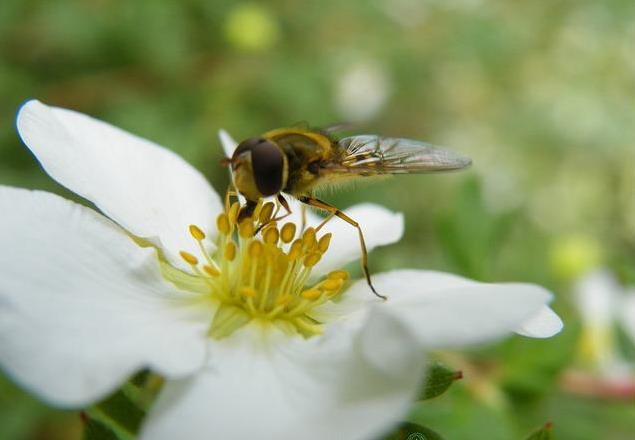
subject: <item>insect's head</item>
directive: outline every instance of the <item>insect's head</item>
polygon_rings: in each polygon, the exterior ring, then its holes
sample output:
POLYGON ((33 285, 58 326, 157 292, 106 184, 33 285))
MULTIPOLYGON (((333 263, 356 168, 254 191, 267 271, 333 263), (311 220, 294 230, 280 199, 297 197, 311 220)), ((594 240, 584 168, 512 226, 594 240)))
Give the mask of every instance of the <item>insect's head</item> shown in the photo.
POLYGON ((272 196, 278 193, 284 188, 287 178, 287 159, 280 147, 273 142, 264 138, 250 138, 240 143, 236 149, 231 159, 232 174, 236 189, 248 199, 255 201, 262 197, 272 196))

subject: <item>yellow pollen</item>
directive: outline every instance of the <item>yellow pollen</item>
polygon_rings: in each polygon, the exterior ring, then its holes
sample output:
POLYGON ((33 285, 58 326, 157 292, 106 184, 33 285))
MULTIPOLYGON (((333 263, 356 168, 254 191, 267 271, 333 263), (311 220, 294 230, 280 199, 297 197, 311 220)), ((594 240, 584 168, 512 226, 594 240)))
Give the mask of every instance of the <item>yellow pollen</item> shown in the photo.
POLYGON ((340 279, 327 279, 327 280, 321 283, 320 286, 322 289, 332 291, 340 289, 344 283, 344 280, 340 279))
POLYGON ((318 248, 320 252, 324 253, 328 250, 330 243, 332 235, 331 233, 326 233, 328 234, 323 235, 318 242, 318 248))
POLYGON ((217 221, 217 227, 220 233, 224 235, 229 235, 229 234, 231 230, 230 222, 228 216, 224 213, 223 213, 218 216, 217 221))
POLYGON ((286 294, 277 298, 276 303, 276 305, 281 306, 285 306, 289 304, 293 299, 294 298, 290 295, 286 294))
POLYGON ((301 296, 306 299, 311 300, 317 299, 321 294, 321 293, 318 289, 312 288, 307 290, 306 290, 301 293, 301 296))
POLYGON ((299 239, 294 241, 289 250, 288 255, 290 260, 293 261, 297 260, 300 256, 302 252, 302 241, 299 239))
POLYGON ((228 214, 227 214, 230 224, 236 224, 240 209, 240 205, 238 202, 234 202, 230 208, 228 214))
POLYGON ((189 264, 194 266, 198 264, 198 258, 193 255, 185 251, 180 251, 179 253, 182 259, 188 263, 189 264))
POLYGON ((240 290, 241 295, 252 298, 256 296, 257 295, 257 291, 254 288, 250 287, 242 287, 240 290))
POLYGON ((306 249, 307 249, 314 246, 316 242, 316 232, 314 228, 310 227, 304 231, 304 232, 302 236, 302 240, 304 244, 306 249))
POLYGON ((244 239, 248 239, 252 237, 253 237, 255 231, 253 223, 249 219, 245 219, 240 223, 239 228, 239 235, 244 239))
POLYGON ((270 221, 273 213, 274 207, 274 203, 270 202, 266 202, 268 203, 264 204, 259 214, 259 219, 262 224, 264 224, 270 221))
POLYGON ((192 267, 186 277, 179 270, 165 271, 164 276, 178 285, 196 292, 207 293, 219 304, 211 322, 209 336, 215 338, 224 338, 251 321, 256 320, 277 327, 286 332, 296 333, 307 338, 322 333, 324 322, 313 317, 312 310, 336 298, 348 279, 348 273, 341 270, 332 272, 315 283, 310 283, 312 269, 319 263, 330 246, 332 234, 327 233, 318 237, 315 227, 299 231, 299 226, 292 222, 278 225, 275 218, 279 209, 276 204, 260 200, 251 216, 239 221, 242 206, 234 202, 227 210, 216 218, 218 234, 211 238, 199 225, 191 224, 188 228, 189 234, 197 243, 200 253, 180 252, 180 257, 192 267))
POLYGON ((267 228, 266 228, 263 234, 263 238, 265 243, 269 244, 274 245, 278 242, 279 237, 279 233, 276 227, 269 227, 267 228))
POLYGON ((213 277, 219 276, 220 274, 219 270, 209 265, 204 265, 203 268, 204 271, 209 275, 213 277))
POLYGON ((250 257, 255 259, 259 257, 262 253, 263 249, 263 244, 259 241, 254 241, 249 244, 248 252, 250 257))
POLYGON ((288 222, 282 227, 280 235, 281 235, 281 238, 284 243, 288 243, 292 241, 295 235, 296 229, 296 227, 294 223, 288 222))
POLYGON ((235 259, 237 250, 236 245, 233 241, 231 241, 226 244, 224 252, 224 256, 228 261, 232 261, 235 259))
POLYGON ((206 236, 205 234, 198 226, 194 225, 190 225, 189 227, 189 231, 191 235, 195 240, 200 241, 204 240, 206 236))
POLYGON ((303 262, 305 267, 310 268, 314 267, 320 260, 322 255, 318 252, 314 252, 305 257, 304 262, 303 262))
POLYGON ((348 272, 341 270, 337 270, 329 273, 328 276, 329 279, 340 279, 346 281, 349 277, 349 276, 348 272))

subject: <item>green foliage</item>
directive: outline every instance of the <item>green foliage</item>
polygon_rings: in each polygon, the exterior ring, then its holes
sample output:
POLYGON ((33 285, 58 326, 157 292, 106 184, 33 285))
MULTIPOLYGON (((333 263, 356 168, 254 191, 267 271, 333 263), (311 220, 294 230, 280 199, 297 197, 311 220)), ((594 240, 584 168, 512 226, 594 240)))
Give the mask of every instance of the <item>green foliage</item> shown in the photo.
POLYGON ((554 437, 552 433, 552 423, 548 423, 543 426, 537 429, 531 434, 525 440, 554 440, 554 437))
POLYGON ((437 362, 435 362, 428 366, 426 370, 426 376, 419 399, 424 400, 431 399, 440 395, 447 391, 452 384, 463 377, 462 372, 453 370, 442 364, 437 362))
POLYGON ((97 420, 93 419, 88 419, 86 422, 83 440, 121 440, 121 438, 109 427, 105 424, 97 420))

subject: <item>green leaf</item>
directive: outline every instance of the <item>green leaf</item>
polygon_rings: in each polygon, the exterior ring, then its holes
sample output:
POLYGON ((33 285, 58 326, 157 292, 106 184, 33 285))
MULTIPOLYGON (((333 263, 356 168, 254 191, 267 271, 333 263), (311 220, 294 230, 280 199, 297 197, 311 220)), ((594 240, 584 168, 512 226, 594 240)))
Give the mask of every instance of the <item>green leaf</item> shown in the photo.
POLYGON ((385 440, 444 440, 442 436, 429 428, 410 422, 403 422, 394 432, 385 437, 385 440))
POLYGON ((441 363, 435 362, 428 367, 425 381, 423 385, 423 388, 419 396, 419 400, 425 400, 434 398, 442 394, 451 386, 453 382, 462 378, 462 372, 453 370, 441 363))
POLYGON ((525 440, 553 440, 554 438, 552 431, 552 423, 548 422, 543 426, 532 433, 525 440))
POLYGON ((131 433, 136 433, 140 427, 144 417, 145 413, 120 390, 110 397, 98 404, 97 408, 106 416, 117 423, 122 428, 131 433))
MULTIPOLYGON (((105 400, 96 405, 87 411, 89 419, 84 432, 88 432, 90 429, 95 431, 92 435, 105 435, 104 429, 112 433, 113 437, 94 437, 95 438, 115 438, 119 440, 131 440, 135 438, 138 431, 145 416, 145 412, 135 404, 123 390, 119 390, 105 400)), ((86 437, 92 440, 92 437, 86 437)))
POLYGON ((119 438, 112 429, 105 424, 95 419, 90 418, 86 422, 83 438, 85 440, 120 440, 120 436, 119 438))

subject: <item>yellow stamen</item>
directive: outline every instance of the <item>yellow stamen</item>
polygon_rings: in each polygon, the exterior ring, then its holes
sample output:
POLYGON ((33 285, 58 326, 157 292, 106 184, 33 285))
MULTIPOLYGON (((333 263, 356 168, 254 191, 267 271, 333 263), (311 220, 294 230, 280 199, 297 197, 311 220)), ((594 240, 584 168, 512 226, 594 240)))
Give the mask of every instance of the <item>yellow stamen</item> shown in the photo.
POLYGON ((205 234, 198 226, 194 225, 190 225, 189 227, 189 231, 191 235, 195 240, 200 241, 204 240, 206 236, 205 234))
POLYGON ((270 227, 266 228, 263 234, 263 238, 265 243, 273 245, 277 243, 279 238, 279 233, 276 227, 270 227))
POLYGON ((249 244, 248 252, 250 257, 255 259, 259 257, 262 253, 263 249, 263 244, 259 241, 254 241, 249 244))
POLYGON ((315 228, 309 227, 304 232, 302 236, 303 247, 307 250, 313 249, 317 245, 315 228))
POLYGON ((305 257, 304 262, 303 262, 305 267, 310 268, 314 267, 320 260, 322 255, 318 252, 314 252, 305 257))
POLYGON ((246 239, 253 237, 255 231, 253 223, 249 219, 245 219, 240 223, 239 228, 239 234, 241 238, 246 239))
POLYGON ((285 306, 289 304, 293 299, 293 297, 292 296, 287 294, 288 295, 285 295, 278 297, 276 301, 276 305, 283 306, 285 306))
POLYGON ((194 266, 198 264, 198 258, 193 255, 192 254, 185 251, 180 251, 179 253, 182 259, 188 263, 189 264, 194 266))
POLYGON ((236 224, 240 209, 240 205, 238 202, 234 202, 230 208, 228 214, 227 214, 229 222, 232 224, 236 224))
POLYGON ((331 291, 338 290, 341 288, 344 283, 344 280, 340 279, 327 279, 327 280, 323 282, 320 284, 320 288, 331 291))
POLYGON ((307 290, 306 290, 301 293, 301 296, 306 299, 311 300, 317 299, 321 294, 321 293, 318 289, 312 288, 307 290))
POLYGON ((294 241, 289 250, 288 255, 290 260, 293 261, 297 260, 299 258, 302 251, 302 241, 299 239, 294 241))
POLYGON ((270 221, 271 220, 274 208, 274 203, 270 202, 266 202, 268 203, 264 204, 259 214, 259 219, 262 224, 264 224, 270 221))
POLYGON ((284 243, 288 243, 292 241, 295 235, 296 230, 296 226, 294 223, 288 222, 282 227, 280 235, 281 235, 281 238, 284 243))
POLYGON ((250 287, 242 287, 240 290, 240 294, 246 297, 252 298, 256 296, 257 295, 257 291, 254 288, 250 287))
POLYGON ((228 217, 229 216, 224 213, 223 213, 218 216, 217 221, 217 226, 219 233, 223 234, 224 235, 229 235, 229 234, 231 230, 230 221, 228 217))
POLYGON ((204 265, 203 268, 204 271, 209 275, 213 277, 219 276, 220 275, 220 271, 217 269, 213 267, 208 265, 204 265))
POLYGON ((320 252, 324 253, 328 250, 330 243, 332 235, 331 233, 327 233, 321 237, 318 243, 318 248, 320 252))
POLYGON ((349 277, 349 273, 345 271, 341 270, 337 270, 329 273, 328 276, 329 279, 340 279, 346 281, 349 277))
POLYGON ((224 254, 225 259, 229 261, 233 261, 235 259, 237 250, 236 245, 233 241, 230 241, 226 244, 224 254))

